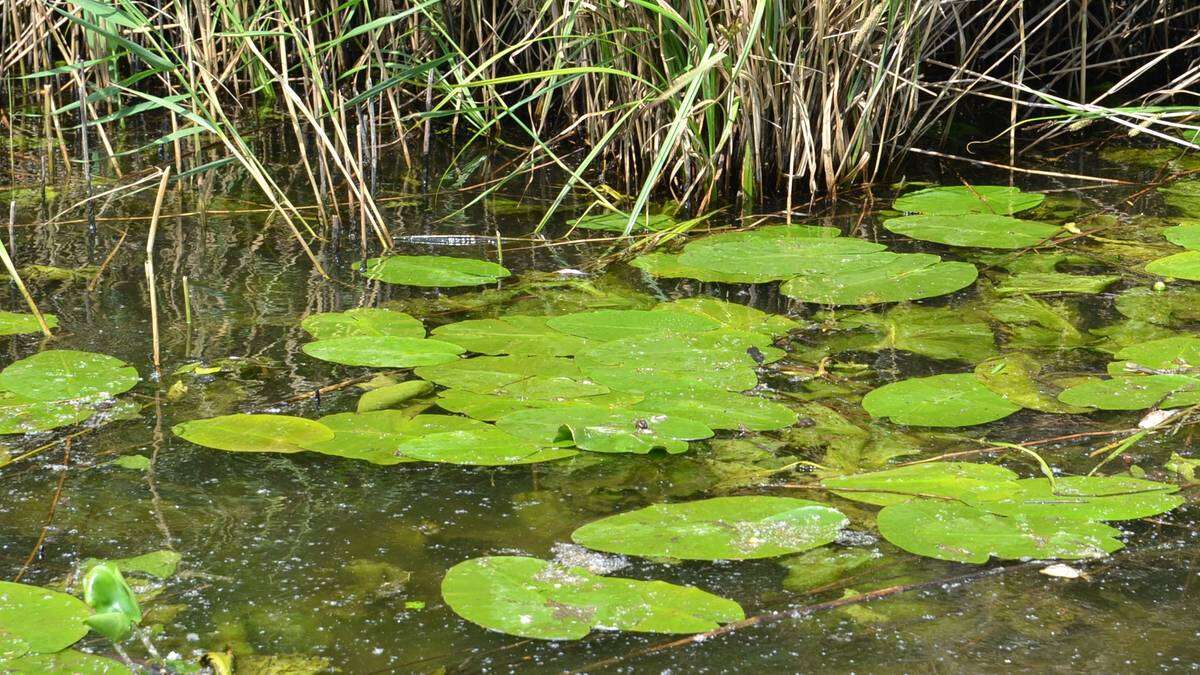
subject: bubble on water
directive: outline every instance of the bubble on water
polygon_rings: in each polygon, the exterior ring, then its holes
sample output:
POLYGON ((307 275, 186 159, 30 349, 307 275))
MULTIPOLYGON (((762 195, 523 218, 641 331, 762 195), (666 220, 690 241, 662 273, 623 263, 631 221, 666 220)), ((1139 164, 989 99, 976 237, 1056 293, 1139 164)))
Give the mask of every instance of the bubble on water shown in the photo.
POLYGON ((575 544, 560 542, 551 547, 551 551, 554 556, 554 561, 562 565, 573 567, 581 567, 594 574, 601 575, 611 574, 628 567, 630 563, 626 557, 618 555, 611 555, 597 552, 575 544))

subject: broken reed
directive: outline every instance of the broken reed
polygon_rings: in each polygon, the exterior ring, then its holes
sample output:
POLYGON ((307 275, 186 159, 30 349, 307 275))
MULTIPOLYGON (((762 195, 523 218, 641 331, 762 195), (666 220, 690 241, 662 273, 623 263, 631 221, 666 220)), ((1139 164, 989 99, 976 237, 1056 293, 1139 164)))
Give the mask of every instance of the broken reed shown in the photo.
MULTIPOLYGON (((1013 125, 1050 120, 1059 128, 1101 120, 1178 142, 1196 101, 1171 106, 1199 81, 1200 6, 1190 0, 1103 2, 1008 0, 950 3, 933 0, 591 0, 587 2, 396 0, 319 3, 309 0, 135 3, 130 0, 9 0, 0 20, 0 67, 14 96, 8 110, 50 110, 38 132, 66 155, 64 134, 81 125, 96 137, 114 173, 121 171, 108 130, 152 111, 169 116, 169 130, 144 150, 168 150, 180 178, 235 161, 250 175, 323 275, 308 243, 329 223, 354 223, 361 243, 390 244, 389 229, 374 199, 377 158, 386 151, 415 166, 427 159, 434 127, 453 133, 462 167, 475 144, 498 143, 517 156, 483 194, 542 167, 553 167, 567 176, 554 206, 578 189, 602 206, 636 212, 664 192, 700 211, 719 197, 738 195, 745 203, 782 192, 792 202, 874 177, 941 122, 944 135, 966 99, 1004 108, 1013 125), (315 218, 294 205, 268 172, 239 122, 264 105, 279 111, 298 145, 305 178, 318 206, 315 218), (615 183, 635 196, 622 204, 602 183, 615 183), (204 148, 218 147, 222 158, 204 163, 204 148)), ((1017 136, 1002 133, 1015 157, 1017 136)))

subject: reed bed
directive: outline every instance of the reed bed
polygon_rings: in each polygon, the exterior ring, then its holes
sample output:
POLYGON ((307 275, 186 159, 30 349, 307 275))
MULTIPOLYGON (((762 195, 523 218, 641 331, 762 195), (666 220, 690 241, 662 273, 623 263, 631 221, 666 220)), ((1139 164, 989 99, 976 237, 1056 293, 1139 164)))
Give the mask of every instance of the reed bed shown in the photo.
POLYGON ((333 223, 353 227, 363 245, 390 245, 390 232, 375 198, 379 156, 390 152, 417 166, 429 156, 433 134, 447 134, 463 159, 482 143, 516 157, 478 198, 538 170, 553 169, 565 176, 556 206, 574 190, 634 218, 657 196, 667 195, 697 212, 734 197, 747 206, 783 196, 791 204, 881 176, 913 145, 944 141, 956 117, 1000 121, 993 142, 1007 144, 1012 164, 1026 144, 1095 123, 1194 147, 1200 73, 1200 6, 1191 0, 679 0, 500 0, 349 0, 338 4, 299 0, 155 0, 7 0, 0 15, 5 121, 46 140, 44 164, 89 169, 71 158, 96 152, 119 175, 119 154, 149 150, 166 151, 178 181, 230 163, 240 164, 302 244, 333 223), (270 108, 294 136, 317 209, 297 208, 252 150, 253 114, 270 108), (140 119, 160 132, 149 146, 117 152, 111 135, 140 119))

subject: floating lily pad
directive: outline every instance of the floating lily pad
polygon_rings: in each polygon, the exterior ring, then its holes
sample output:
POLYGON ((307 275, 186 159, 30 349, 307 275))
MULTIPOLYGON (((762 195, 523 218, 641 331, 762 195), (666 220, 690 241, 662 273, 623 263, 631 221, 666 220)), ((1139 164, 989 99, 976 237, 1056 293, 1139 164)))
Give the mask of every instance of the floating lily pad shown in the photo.
POLYGON ((447 415, 420 415, 412 416, 398 410, 380 410, 363 413, 338 413, 321 418, 319 422, 334 433, 331 438, 303 443, 303 449, 323 454, 361 460, 380 465, 392 465, 412 460, 397 455, 396 450, 399 444, 425 435, 471 429, 478 423, 473 420, 447 415))
POLYGON ((978 274, 973 264, 961 262, 942 262, 939 256, 928 254, 899 254, 887 264, 860 269, 851 264, 836 271, 799 275, 781 285, 781 294, 806 302, 836 305, 854 305, 896 302, 940 296, 965 288, 974 282, 978 274))
POLYGON ((654 311, 663 311, 684 312, 701 316, 717 322, 726 330, 765 334, 774 337, 782 336, 800 327, 799 323, 789 317, 767 313, 755 308, 706 296, 691 297, 657 305, 654 311))
POLYGON ((1011 353, 980 363, 975 369, 975 375, 987 388, 1013 404, 1025 408, 1051 413, 1075 413, 1088 412, 1087 408, 1072 406, 1063 403, 1057 399, 1057 393, 1037 379, 1041 366, 1035 359, 1025 353, 1011 353))
POLYGON ((568 568, 533 558, 509 556, 495 556, 468 560, 452 567, 442 581, 442 595, 448 606, 460 617, 489 629, 522 637, 552 640, 579 640, 595 629, 663 633, 691 633, 712 630, 721 624, 744 619, 744 613, 737 603, 695 588, 660 582, 596 576, 580 567, 568 568))
POLYGON ((1165 229, 1162 235, 1170 242, 1189 250, 1200 250, 1200 222, 1191 222, 1165 229))
POLYGON ((495 283, 500 279, 510 276, 510 272, 502 266, 488 261, 442 256, 394 256, 368 259, 365 263, 364 275, 369 278, 395 284, 428 287, 448 287, 469 286, 495 283))
POLYGON ((687 452, 690 441, 712 437, 712 429, 698 421, 683 417, 632 410, 615 410, 583 404, 562 404, 556 406, 518 411, 502 417, 495 423, 501 430, 532 442, 547 445, 568 443, 592 452, 645 454, 659 448, 673 454, 687 452))
POLYGON ((998 515, 1054 518, 1076 520, 1129 520, 1153 516, 1169 511, 1183 504, 1185 500, 1177 494, 1179 486, 1120 476, 1071 476, 1056 479, 1053 485, 1046 478, 1033 478, 973 487, 962 495, 962 500, 975 507, 998 515))
POLYGON ((594 340, 602 341, 664 333, 698 333, 722 328, 719 323, 706 317, 691 313, 674 311, 618 310, 600 310, 592 312, 583 312, 553 317, 547 320, 547 325, 566 334, 594 340))
POLYGON ((710 387, 691 387, 681 389, 649 391, 635 409, 692 419, 702 422, 712 429, 724 429, 762 431, 784 428, 796 423, 797 413, 784 405, 755 396, 736 393, 710 387))
POLYGON ((439 340, 388 336, 353 336, 321 340, 305 344, 302 349, 308 355, 321 360, 352 366, 403 368, 440 364, 457 360, 465 350, 460 346, 439 340))
POLYGON ((721 273, 743 275, 758 283, 787 279, 801 275, 835 273, 849 269, 863 271, 888 264, 896 258, 897 254, 886 252, 883 245, 856 238, 835 237, 831 238, 795 238, 781 241, 769 238, 753 238, 737 239, 701 246, 696 241, 688 245, 678 261, 684 265, 701 268, 721 273))
POLYGON ((422 380, 411 380, 373 389, 364 393, 360 398, 357 405, 356 411, 362 413, 393 408, 406 401, 432 393, 434 388, 432 383, 422 380))
POLYGON ((959 215, 916 215, 884 220, 884 228, 892 232, 920 240, 960 247, 971 247, 1001 249, 1021 249, 1045 243, 1061 229, 1050 224, 988 213, 972 213, 959 215))
POLYGON ((64 650, 50 654, 29 654, 9 660, 0 659, 0 671, 10 675, 44 675, 48 674, 93 675, 134 675, 127 666, 116 660, 75 650, 64 650))
POLYGON ((1186 251, 1155 260, 1146 265, 1146 273, 1172 278, 1194 281, 1200 281, 1200 251, 1186 251))
POLYGON ((425 330, 421 321, 405 313, 380 308, 359 308, 337 313, 324 313, 312 315, 303 320, 300 326, 316 340, 322 340, 355 336, 387 336, 417 338, 425 338, 425 330))
POLYGON ((832 542, 849 521, 839 511, 817 502, 800 499, 766 496, 734 496, 671 504, 658 504, 594 521, 573 531, 572 540, 586 547, 608 552, 645 557, 661 557, 698 560, 739 560, 770 557, 809 550, 832 542))
POLYGON ((546 356, 502 356, 498 357, 478 357, 435 366, 418 368, 414 371, 420 377, 446 387, 482 394, 489 394, 522 399, 537 399, 550 400, 588 396, 607 393, 606 387, 588 381, 573 360, 546 356))
POLYGON ((234 452, 264 452, 293 453, 305 450, 308 445, 334 439, 334 432, 321 423, 302 418, 283 415, 259 414, 235 414, 180 423, 172 428, 174 434, 190 442, 209 448, 234 452))
POLYGON ((989 358, 996 353, 995 338, 988 324, 957 308, 902 306, 889 309, 886 313, 866 312, 848 316, 839 316, 838 328, 863 329, 868 332, 836 337, 825 344, 831 353, 850 351, 879 351, 888 349, 906 351, 939 360, 959 360, 973 363, 989 358))
POLYGON ((752 273, 729 273, 719 272, 702 267, 687 265, 680 261, 681 254, 671 254, 659 252, 654 252, 637 257, 630 262, 631 266, 638 268, 655 277, 668 278, 688 278, 710 283, 750 284, 765 281, 759 275, 752 273))
POLYGON ((1009 483, 1017 480, 1017 474, 1001 466, 964 462, 928 462, 874 472, 825 479, 822 484, 843 498, 883 506, 902 503, 918 497, 936 497, 956 499, 975 487, 1009 483))
POLYGON ((937 186, 908 193, 896 199, 892 205, 895 210, 907 213, 918 213, 936 215, 962 215, 979 213, 1009 215, 1036 207, 1044 201, 1045 195, 1033 193, 1024 193, 1018 187, 977 185, 973 186, 937 186))
POLYGON ((770 346, 770 338, 761 334, 732 331, 713 331, 694 335, 673 335, 666 339, 655 335, 615 340, 595 346, 578 355, 575 360, 581 372, 592 381, 614 390, 641 393, 654 390, 704 385, 732 391, 743 391, 758 385, 756 353, 764 363, 774 361, 782 356, 782 351, 770 346))
POLYGON ((1011 415, 1021 408, 988 389, 972 374, 947 374, 908 379, 882 386, 868 393, 862 401, 863 407, 874 417, 886 417, 897 424, 938 427, 959 427, 988 423, 1011 415))
POLYGON ((881 534, 893 544, 914 554, 938 559, 983 564, 993 557, 1000 559, 1083 559, 1103 556, 1124 547, 1118 538, 1120 531, 1101 523, 1087 521, 1034 517, 1008 517, 996 515, 955 501, 919 499, 885 507, 877 516, 877 525, 881 534))
POLYGON ((25 434, 45 431, 81 422, 90 418, 95 414, 95 409, 87 403, 76 401, 44 401, 32 400, 7 392, 0 391, 0 434, 25 434))
POLYGON ((486 423, 468 419, 472 426, 460 430, 426 434, 403 441, 396 447, 396 452, 408 458, 434 462, 479 466, 503 466, 533 463, 560 459, 578 454, 575 450, 550 447, 514 436, 486 423))
MULTIPOLYGON (((0 311, 0 335, 11 335, 41 332, 41 327, 36 318, 33 314, 29 314, 4 311, 0 311)), ((42 314, 43 318, 50 329, 58 326, 58 321, 56 316, 52 314, 42 314)))
POLYGON ((1182 322, 1200 321, 1200 288, 1178 285, 1159 291, 1144 287, 1130 288, 1120 293, 1116 298, 1114 305, 1118 312, 1125 317, 1158 325, 1169 326, 1182 322))
POLYGON ((591 342, 587 339, 562 332, 547 325, 547 317, 508 315, 500 318, 469 320, 437 327, 432 333, 435 338, 458 345, 470 351, 490 355, 570 356, 584 348, 591 342))
POLYGON ((612 409, 631 408, 643 399, 641 395, 619 392, 581 397, 534 398, 491 394, 483 394, 465 390, 448 389, 439 393, 438 406, 445 410, 465 415, 471 418, 484 421, 495 421, 511 413, 531 408, 553 407, 565 403, 578 403, 612 409))
POLYGON ((0 372, 0 388, 14 393, 25 399, 40 401, 61 401, 75 399, 89 399, 113 397, 134 387, 139 379, 137 371, 119 359, 102 354, 70 350, 47 350, 13 363, 0 372))
POLYGON ((1164 201, 1184 214, 1193 217, 1200 217, 1200 180, 1184 180, 1175 182, 1167 186, 1158 188, 1159 193, 1163 195, 1164 201))
POLYGON ((183 558, 178 552, 165 549, 137 556, 112 559, 102 559, 88 558, 79 566, 83 572, 87 572, 95 565, 105 563, 115 566, 121 573, 136 573, 148 575, 160 579, 167 579, 173 575, 183 558))
POLYGON ((1169 375, 1171 370, 1182 373, 1200 368, 1200 338, 1189 336, 1179 336, 1148 341, 1124 347, 1114 355, 1117 361, 1110 365, 1109 372, 1115 375, 1133 369, 1164 371, 1169 375))
POLYGON ((1182 375, 1134 375, 1101 379, 1092 379, 1072 386, 1059 393, 1059 400, 1070 405, 1097 408, 1103 410, 1140 410, 1158 405, 1165 408, 1192 405, 1200 400, 1200 379, 1182 375))
MULTIPOLYGON (((568 225, 577 228, 615 232, 624 232, 629 221, 629 214, 615 212, 597 213, 566 221, 568 225)), ((672 215, 663 213, 653 214, 643 212, 634 221, 632 231, 660 231, 674 226, 678 223, 672 215)))
POLYGON ((1098 294, 1121 279, 1117 275, 1093 275, 1087 276, 1066 274, 1057 272, 1021 272, 1007 278, 994 289, 1000 296, 1013 295, 1032 295, 1058 293, 1098 294))
POLYGON ((0 581, 0 637, 0 642, 6 642, 10 639, 19 640, 28 652, 43 654, 53 653, 65 649, 86 635, 89 628, 82 622, 93 612, 86 604, 73 596, 41 587, 4 581, 0 581))

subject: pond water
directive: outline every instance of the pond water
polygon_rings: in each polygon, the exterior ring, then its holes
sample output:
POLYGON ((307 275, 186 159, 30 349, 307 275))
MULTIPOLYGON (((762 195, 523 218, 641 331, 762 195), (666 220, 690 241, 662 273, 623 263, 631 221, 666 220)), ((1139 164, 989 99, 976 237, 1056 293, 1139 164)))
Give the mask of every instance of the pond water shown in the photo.
MULTIPOLYGON (((554 218, 545 239, 530 234, 557 188, 548 181, 463 210, 472 193, 450 186, 432 195, 438 171, 412 174, 384 164, 379 173, 382 212, 398 234, 503 235, 501 258, 514 276, 480 288, 415 288, 366 280, 354 269, 361 256, 354 241, 322 242, 317 253, 335 279, 321 279, 281 223, 270 221, 250 182, 231 170, 168 193, 156 247, 163 375, 154 378, 143 259, 151 193, 97 202, 94 235, 78 207, 46 226, 44 216, 66 209, 84 193, 78 182, 57 185, 46 205, 24 193, 10 240, 19 265, 40 264, 85 272, 80 279, 29 281, 32 294, 60 323, 51 342, 29 334, 0 338, 4 366, 46 348, 102 352, 134 365, 143 379, 130 395, 141 411, 34 435, 3 437, 0 457, 19 458, 0 469, 0 577, 35 584, 56 584, 86 558, 121 558, 169 548, 182 556, 179 570, 144 607, 158 649, 192 658, 205 651, 287 656, 293 665, 358 673, 403 671, 740 671, 924 672, 1185 670, 1200 667, 1200 620, 1195 611, 1198 512, 1188 503, 1161 516, 1117 522, 1125 548, 1106 558, 1069 563, 1087 576, 1068 580, 1039 573, 1047 564, 967 564, 909 554, 878 535, 874 507, 813 488, 820 478, 960 452, 966 461, 1002 465, 1027 478, 1042 476, 1035 458, 997 445, 1076 436, 1031 446, 1058 472, 1086 475, 1104 456, 1088 456, 1115 438, 1097 433, 1134 428, 1146 410, 1054 413, 1025 409, 988 425, 934 429, 870 419, 861 396, 883 384, 942 373, 969 373, 984 359, 1027 354, 1054 391, 1104 371, 1115 350, 1170 336, 1194 335, 1200 324, 1200 285, 1175 280, 1157 292, 1145 263, 1182 251, 1161 236, 1184 215, 1149 184, 1160 172, 1160 158, 1125 151, 1069 156, 1053 168, 1127 180, 1129 185, 1101 185, 1017 173, 1016 186, 1048 196, 1028 217, 1058 225, 1072 221, 1083 235, 1037 253, 944 247, 882 229, 895 190, 855 195, 798 222, 826 226, 906 252, 929 252, 982 269, 979 279, 962 290, 902 306, 949 310, 914 318, 883 304, 863 310, 803 303, 781 295, 778 283, 732 284, 655 277, 623 262, 596 264, 624 247, 622 242, 562 240, 575 205, 554 218), (707 295, 794 318, 799 327, 777 343, 788 355, 759 369, 766 395, 799 411, 798 426, 762 433, 721 431, 682 454, 582 454, 559 461, 508 467, 415 463, 386 466, 313 453, 232 453, 197 446, 171 433, 175 424, 239 412, 282 413, 312 419, 354 409, 364 389, 352 384, 311 397, 314 390, 372 374, 372 369, 325 362, 305 355, 301 320, 314 313, 383 306, 420 317, 428 328, 472 318, 652 307, 659 302, 707 295), (484 629, 457 616, 441 598, 440 581, 451 566, 478 556, 517 555, 574 562, 587 552, 568 546, 574 529, 598 518, 654 504, 730 494, 790 495, 829 504, 849 517, 851 532, 827 550, 859 553, 859 565, 823 573, 807 554, 718 562, 620 558, 619 576, 692 585, 738 602, 750 617, 905 584, 926 584, 878 600, 747 627, 697 643, 644 652, 674 635, 598 632, 578 641, 527 640, 484 629), (1068 293, 1010 289, 1020 273, 1119 277, 1093 292, 1068 293), (964 323, 982 323, 992 335, 981 344, 954 333, 964 323), (111 463, 130 454, 151 459, 146 470, 111 463), (1018 565, 997 575, 946 582, 1001 565, 1018 565), (921 321, 951 337, 905 334, 921 321), (93 290, 87 280, 114 250, 93 290)), ((1167 469, 1194 454, 1192 426, 1152 433, 1124 449, 1100 471, 1186 485, 1193 480, 1167 469)), ((1010 175, 921 162, 907 178, 937 184, 1008 184, 1010 175)), ((497 260, 491 240, 473 245, 402 244, 398 252, 497 260)), ((280 183, 302 185, 304 178, 285 152, 274 151, 280 183)), ((718 214, 699 229, 736 226, 729 214, 718 214)), ((21 297, 12 289, 2 308, 24 312, 21 297)), ((610 233, 578 230, 567 239, 602 239, 610 233)), ((94 634, 80 646, 112 654, 94 634)))

